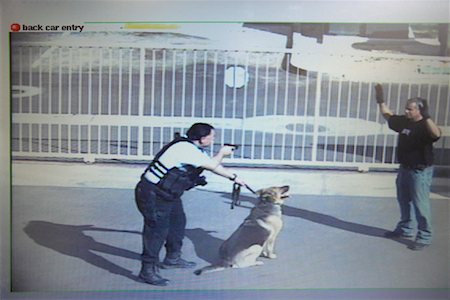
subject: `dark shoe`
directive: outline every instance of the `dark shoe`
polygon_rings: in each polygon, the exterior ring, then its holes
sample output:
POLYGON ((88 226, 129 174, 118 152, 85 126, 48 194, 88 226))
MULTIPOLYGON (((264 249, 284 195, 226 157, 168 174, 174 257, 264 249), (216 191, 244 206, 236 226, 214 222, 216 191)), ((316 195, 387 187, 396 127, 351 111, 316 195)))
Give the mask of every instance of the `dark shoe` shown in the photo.
POLYGON ((168 284, 169 280, 161 277, 158 273, 158 268, 156 264, 151 264, 144 263, 139 274, 139 278, 144 282, 150 284, 158 286, 165 286, 168 284))
POLYGON ((165 258, 162 264, 161 263, 161 268, 166 269, 185 268, 194 268, 196 265, 196 263, 194 262, 187 261, 183 259, 180 257, 179 257, 175 259, 171 259, 165 258))
POLYGON ((410 249, 416 251, 423 250, 425 248, 430 246, 430 244, 426 244, 418 242, 415 242, 414 244, 408 247, 410 249))
POLYGON ((412 238, 413 236, 414 235, 409 235, 396 231, 389 231, 384 233, 384 237, 392 239, 401 238, 412 238))

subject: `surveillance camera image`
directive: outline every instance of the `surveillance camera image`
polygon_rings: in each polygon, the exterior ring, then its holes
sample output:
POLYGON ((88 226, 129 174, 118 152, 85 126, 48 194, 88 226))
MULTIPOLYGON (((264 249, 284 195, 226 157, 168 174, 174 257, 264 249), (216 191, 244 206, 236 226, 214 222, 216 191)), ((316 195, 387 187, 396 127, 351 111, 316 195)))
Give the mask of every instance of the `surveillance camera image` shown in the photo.
POLYGON ((3 1, 2 6, 2 70, 10 77, 2 79, 4 142, 5 193, 2 199, 2 238, 2 270, 8 280, 1 285, 4 299, 111 299, 249 299, 257 296, 263 299, 403 299, 444 299, 448 296, 449 240, 450 26, 444 12, 449 3, 435 0, 437 6, 399 1, 363 3, 355 1, 311 2, 244 1, 237 3, 222 1, 62 1, 3 1), (349 13, 353 6, 359 17, 349 13))

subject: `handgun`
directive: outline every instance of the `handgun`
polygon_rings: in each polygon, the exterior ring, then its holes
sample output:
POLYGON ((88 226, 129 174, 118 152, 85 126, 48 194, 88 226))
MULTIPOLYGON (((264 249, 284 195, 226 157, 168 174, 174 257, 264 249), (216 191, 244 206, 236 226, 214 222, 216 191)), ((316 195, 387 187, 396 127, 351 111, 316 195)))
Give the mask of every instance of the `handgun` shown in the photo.
POLYGON ((225 143, 224 146, 228 146, 233 148, 233 151, 238 149, 239 147, 239 145, 227 143, 225 143))

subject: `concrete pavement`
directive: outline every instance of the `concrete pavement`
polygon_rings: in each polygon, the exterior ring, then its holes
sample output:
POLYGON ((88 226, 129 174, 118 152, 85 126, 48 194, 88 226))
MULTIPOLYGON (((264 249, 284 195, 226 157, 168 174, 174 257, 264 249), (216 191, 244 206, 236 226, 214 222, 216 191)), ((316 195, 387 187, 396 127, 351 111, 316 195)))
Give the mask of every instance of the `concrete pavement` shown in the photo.
MULTIPOLYGON (((447 295, 449 279, 449 189, 448 178, 435 178, 432 197, 435 237, 433 246, 417 253, 406 248, 412 240, 390 240, 382 237, 383 233, 395 225, 399 214, 394 192, 395 173, 359 173, 351 171, 309 170, 235 169, 254 188, 290 183, 292 195, 283 209, 285 225, 276 247, 279 257, 275 260, 265 260, 263 266, 196 276, 189 270, 162 270, 162 275, 171 280, 169 287, 156 287, 138 282, 141 218, 134 204, 133 187, 145 165, 46 163, 17 161, 13 163, 12 212, 12 289, 22 295, 24 291, 33 296, 79 297, 84 293, 102 292, 101 297, 127 299, 156 298, 183 299, 245 299, 257 296, 263 299, 296 299, 306 295, 306 299, 370 299, 383 299, 390 295, 420 299, 439 299, 447 295)), ((185 193, 184 203, 188 221, 183 255, 203 267, 214 260, 221 242, 229 236, 247 215, 255 200, 249 192, 241 193, 242 206, 230 209, 230 183, 212 174, 208 178, 210 185, 185 193)))

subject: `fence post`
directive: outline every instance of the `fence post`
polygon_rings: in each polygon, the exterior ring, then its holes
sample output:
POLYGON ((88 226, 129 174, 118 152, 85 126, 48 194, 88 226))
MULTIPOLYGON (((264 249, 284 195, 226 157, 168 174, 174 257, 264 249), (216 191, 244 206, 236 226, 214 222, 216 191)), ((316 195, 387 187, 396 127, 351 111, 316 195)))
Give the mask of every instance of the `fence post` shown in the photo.
MULTIPOLYGON (((145 48, 141 46, 140 50, 139 79, 139 84, 138 113, 138 117, 144 117, 145 87, 145 48)), ((138 131, 137 152, 138 158, 142 158, 143 154, 144 136, 143 124, 139 124, 138 131)))
POLYGON ((316 162, 317 160, 318 137, 319 131, 319 123, 320 111, 321 93, 321 89, 322 73, 318 71, 317 76, 316 82, 315 101, 314 122, 313 130, 313 134, 312 155, 312 162, 316 162))

